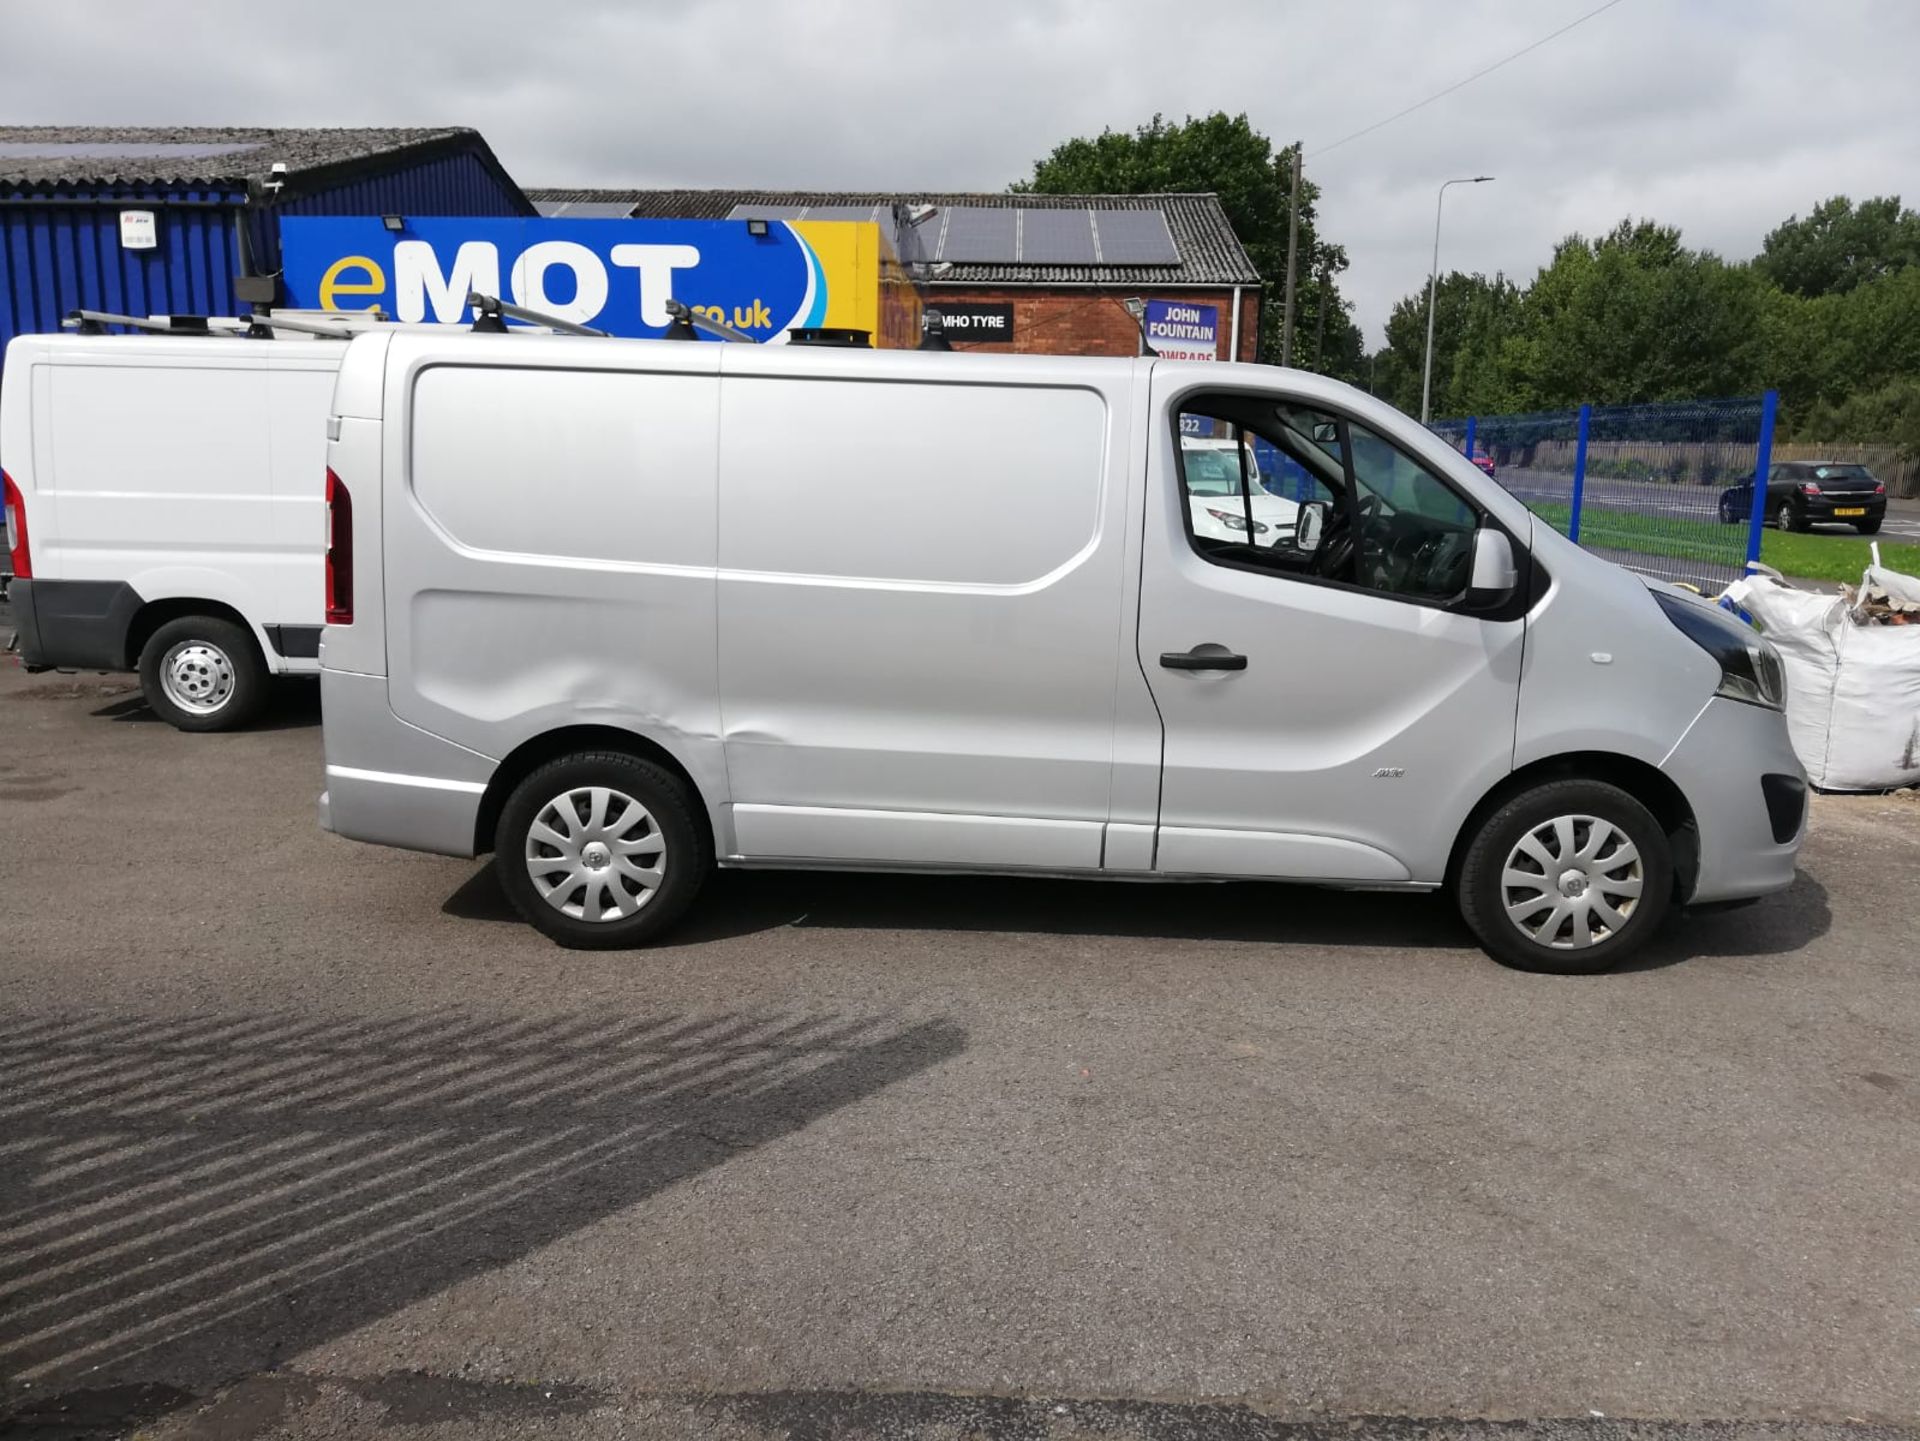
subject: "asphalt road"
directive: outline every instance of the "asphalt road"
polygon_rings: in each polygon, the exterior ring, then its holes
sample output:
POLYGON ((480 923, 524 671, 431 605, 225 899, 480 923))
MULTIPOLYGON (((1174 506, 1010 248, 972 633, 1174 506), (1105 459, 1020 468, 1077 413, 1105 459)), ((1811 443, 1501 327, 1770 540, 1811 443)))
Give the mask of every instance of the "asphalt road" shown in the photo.
POLYGON ((1676 924, 1642 969, 1592 980, 1520 976, 1484 959, 1438 900, 1279 888, 754 875, 721 877, 675 943, 641 954, 564 953, 512 920, 480 864, 355 846, 314 828, 320 744, 311 692, 291 691, 262 730, 196 738, 154 723, 123 681, 0 670, 0 1434, 184 1437, 1347 1437, 1355 1434, 1585 1437, 1920 1436, 1920 804, 1905 798, 1822 800, 1797 886, 1762 906, 1676 924))

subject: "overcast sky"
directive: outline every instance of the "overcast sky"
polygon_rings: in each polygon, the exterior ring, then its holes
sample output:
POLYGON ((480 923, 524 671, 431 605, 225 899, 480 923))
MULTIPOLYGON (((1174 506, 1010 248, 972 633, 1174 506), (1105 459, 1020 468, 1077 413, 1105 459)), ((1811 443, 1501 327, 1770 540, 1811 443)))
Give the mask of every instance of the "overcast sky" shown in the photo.
POLYGON ((1595 7, 1601 0, 1152 0, 974 0, 960 7, 856 0, 465 0, 427 5, 401 0, 215 0, 139 5, 113 0, 0 0, 0 121, 25 124, 474 125, 522 185, 737 185, 926 190, 1005 187, 1059 139, 1166 115, 1242 110, 1278 143, 1303 138, 1309 172, 1324 188, 1322 227, 1353 259, 1344 284, 1373 345, 1392 301, 1426 283, 1437 184, 1448 176, 1493 173, 1498 183, 1449 192, 1441 265, 1530 278, 1568 230, 1601 231, 1628 213, 1681 225, 1690 243, 1745 258, 1773 224, 1831 194, 1899 193, 1920 203, 1920 0, 1626 0, 1519 61, 1373 134, 1319 155, 1315 151, 1515 51, 1595 7))

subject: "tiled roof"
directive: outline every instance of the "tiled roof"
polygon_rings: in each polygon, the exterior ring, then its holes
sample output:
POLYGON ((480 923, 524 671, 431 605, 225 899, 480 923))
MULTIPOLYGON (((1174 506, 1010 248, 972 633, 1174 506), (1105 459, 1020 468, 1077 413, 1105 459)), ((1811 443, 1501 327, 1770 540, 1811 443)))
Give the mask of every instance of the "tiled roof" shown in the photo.
POLYGON ((477 146, 497 169, 498 164, 476 130, 462 127, 416 128, 309 128, 0 126, 0 185, 22 188, 121 186, 189 186, 239 189, 268 179, 273 163, 284 163, 289 186, 360 170, 391 167, 392 162, 477 146))
POLYGON ((1214 194, 1062 195, 996 192, 838 192, 731 189, 528 189, 528 197, 536 202, 630 203, 635 218, 717 219, 727 217, 735 206, 908 206, 1158 210, 1164 214, 1181 258, 1176 266, 1122 266, 959 263, 934 284, 1048 284, 1066 286, 1256 285, 1260 280, 1214 194))

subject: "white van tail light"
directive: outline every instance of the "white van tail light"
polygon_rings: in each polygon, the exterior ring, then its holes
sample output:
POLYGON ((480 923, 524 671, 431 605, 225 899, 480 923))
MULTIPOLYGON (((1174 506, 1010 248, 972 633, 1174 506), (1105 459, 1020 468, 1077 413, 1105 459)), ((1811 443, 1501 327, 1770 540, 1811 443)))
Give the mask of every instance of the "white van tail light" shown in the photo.
POLYGON ((26 512, 22 494, 10 477, 0 469, 0 494, 4 500, 4 511, 10 544, 10 557, 12 572, 17 578, 31 579, 32 571, 26 512))
POLYGON ((352 505, 349 491, 330 466, 326 473, 327 539, 325 561, 325 618, 327 624, 345 626, 353 624, 353 540, 352 505))

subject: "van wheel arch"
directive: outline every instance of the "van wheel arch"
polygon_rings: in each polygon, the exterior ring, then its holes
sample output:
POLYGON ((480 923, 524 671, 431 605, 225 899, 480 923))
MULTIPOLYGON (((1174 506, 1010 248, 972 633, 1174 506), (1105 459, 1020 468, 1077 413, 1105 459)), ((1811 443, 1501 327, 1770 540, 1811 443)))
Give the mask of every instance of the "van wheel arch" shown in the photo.
POLYGON ((251 638, 262 664, 266 664, 266 656, 254 626, 238 609, 222 602, 192 598, 171 597, 145 603, 134 615, 128 627, 125 643, 125 668, 135 670, 147 642, 160 627, 174 620, 187 617, 207 617, 225 620, 235 624, 251 638))
POLYGON ((1666 833, 1672 850, 1675 904, 1684 904, 1691 895, 1698 875, 1698 835, 1696 819, 1680 788, 1662 771, 1648 763, 1611 752, 1576 752, 1540 759, 1512 772, 1484 796, 1461 824, 1452 845, 1445 880, 1450 891, 1456 886, 1467 847, 1487 818, 1520 793, 1551 781, 1588 780, 1610 784, 1628 793, 1652 813, 1666 833))
POLYGON ((487 784, 475 820, 474 855, 491 853, 501 812, 517 785, 541 766, 568 755, 583 752, 620 752, 654 763, 675 775, 687 789, 695 822, 705 832, 708 849, 711 854, 714 838, 706 798, 686 766, 666 748, 635 732, 611 726, 579 725, 546 732, 522 743, 501 760, 487 784))

